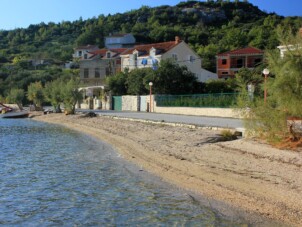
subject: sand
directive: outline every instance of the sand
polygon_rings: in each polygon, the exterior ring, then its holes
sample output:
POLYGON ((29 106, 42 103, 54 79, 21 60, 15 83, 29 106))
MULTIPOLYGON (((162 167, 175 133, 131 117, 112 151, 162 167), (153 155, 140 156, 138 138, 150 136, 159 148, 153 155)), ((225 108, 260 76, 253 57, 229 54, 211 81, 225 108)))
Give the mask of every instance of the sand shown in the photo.
POLYGON ((147 123, 111 118, 113 117, 100 116, 92 118, 85 118, 81 115, 66 116, 62 114, 49 114, 34 117, 36 120, 60 124, 93 136, 112 145, 125 159, 129 160, 145 170, 159 176, 164 180, 185 189, 193 191, 209 198, 221 201, 252 213, 256 213, 291 226, 302 226, 302 151, 280 150, 255 140, 245 138, 227 142, 215 142, 219 135, 219 131, 210 130, 201 128, 175 127, 167 125, 147 123))

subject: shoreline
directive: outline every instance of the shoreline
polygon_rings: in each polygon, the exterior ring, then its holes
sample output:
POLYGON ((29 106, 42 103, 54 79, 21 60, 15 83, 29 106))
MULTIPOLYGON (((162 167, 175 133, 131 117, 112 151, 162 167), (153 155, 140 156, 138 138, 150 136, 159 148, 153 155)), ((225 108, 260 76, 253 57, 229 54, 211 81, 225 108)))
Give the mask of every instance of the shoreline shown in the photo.
POLYGON ((34 116, 34 120, 63 125, 67 127, 94 137, 108 143, 127 160, 170 183, 179 187, 209 198, 220 201, 248 212, 258 214, 266 218, 294 226, 302 226, 302 153, 276 149, 264 144, 248 139, 243 139, 227 142, 212 143, 218 132, 204 129, 198 129, 175 127, 164 125, 113 119, 109 117, 84 118, 80 115, 66 116, 62 114, 51 114, 47 115, 34 116))

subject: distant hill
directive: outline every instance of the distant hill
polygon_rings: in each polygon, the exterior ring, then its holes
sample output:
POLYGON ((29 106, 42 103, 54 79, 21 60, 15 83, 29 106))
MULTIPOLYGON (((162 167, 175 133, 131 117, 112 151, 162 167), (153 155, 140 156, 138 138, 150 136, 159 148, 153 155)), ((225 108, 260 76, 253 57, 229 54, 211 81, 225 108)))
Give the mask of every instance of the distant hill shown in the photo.
POLYGON ((73 48, 79 45, 94 44, 103 47, 105 37, 113 33, 132 33, 139 43, 148 43, 174 40, 174 36, 179 36, 189 44, 203 59, 203 67, 215 72, 215 55, 218 53, 250 45, 262 49, 274 49, 279 43, 276 31, 277 27, 290 28, 295 32, 302 26, 302 17, 284 17, 274 14, 268 14, 246 1, 242 2, 238 1, 233 2, 220 0, 206 2, 192 1, 181 2, 175 6, 168 6, 152 7, 143 6, 139 9, 107 16, 102 15, 86 20, 80 19, 72 22, 66 21, 57 24, 53 23, 31 25, 27 28, 0 31, 0 81, 5 79, 11 74, 7 69, 7 65, 12 65, 16 62, 41 59, 51 59, 56 65, 72 59, 73 48))

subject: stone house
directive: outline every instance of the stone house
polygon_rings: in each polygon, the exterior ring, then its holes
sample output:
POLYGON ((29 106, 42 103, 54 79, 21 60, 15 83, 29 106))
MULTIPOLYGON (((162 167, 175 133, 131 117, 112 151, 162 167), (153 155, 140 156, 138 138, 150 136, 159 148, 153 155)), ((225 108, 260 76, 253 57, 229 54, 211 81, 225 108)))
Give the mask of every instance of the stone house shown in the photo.
POLYGON ((121 71, 121 62, 120 55, 128 49, 123 48, 113 49, 107 49, 105 48, 86 53, 91 57, 79 61, 80 73, 80 78, 84 86, 100 86, 105 84, 105 78, 116 73, 121 71))

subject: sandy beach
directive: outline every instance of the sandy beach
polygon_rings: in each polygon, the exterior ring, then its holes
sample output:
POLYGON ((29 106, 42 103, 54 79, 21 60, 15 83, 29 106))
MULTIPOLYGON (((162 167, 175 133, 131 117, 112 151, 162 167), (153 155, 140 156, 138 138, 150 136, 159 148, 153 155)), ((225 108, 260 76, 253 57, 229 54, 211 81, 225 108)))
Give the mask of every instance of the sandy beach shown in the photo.
POLYGON ((161 124, 156 124, 117 119, 110 117, 100 116, 92 118, 88 118, 78 115, 49 114, 32 117, 36 120, 63 125, 67 127, 93 136, 112 145, 125 159, 129 160, 147 171, 160 176, 163 180, 213 199, 221 201, 249 212, 256 213, 291 226, 302 226, 302 151, 279 150, 268 145, 252 139, 242 139, 226 142, 215 142, 220 131, 197 128, 177 127, 161 124))

